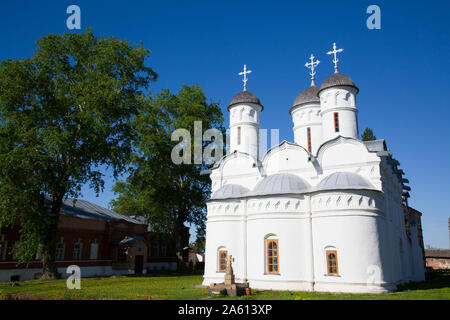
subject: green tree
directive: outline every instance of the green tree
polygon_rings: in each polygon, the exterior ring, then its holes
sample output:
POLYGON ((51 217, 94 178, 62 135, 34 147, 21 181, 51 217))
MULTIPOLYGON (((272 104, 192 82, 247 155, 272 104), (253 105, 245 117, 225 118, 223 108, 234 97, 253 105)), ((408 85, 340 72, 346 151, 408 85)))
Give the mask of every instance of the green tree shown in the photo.
POLYGON ((41 253, 44 279, 57 276, 55 265, 55 241, 63 198, 79 196, 81 187, 88 182, 98 194, 103 188, 103 176, 98 168, 102 166, 111 167, 116 177, 125 169, 132 148, 133 132, 130 119, 137 113, 142 88, 146 89, 151 81, 156 80, 157 74, 143 63, 150 52, 141 45, 135 46, 124 40, 97 37, 88 28, 84 34, 47 35, 37 41, 37 51, 33 57, 22 60, 9 60, 0 62, 0 226, 19 226, 21 238, 20 245, 16 248, 20 264, 32 260, 38 249, 41 253))
POLYGON ((372 129, 366 127, 362 135, 362 141, 367 141, 376 140, 376 138, 373 133, 372 129))
POLYGON ((191 243, 190 246, 192 248, 196 251, 199 252, 204 252, 206 241, 206 240, 204 236, 197 236, 195 242, 191 243))
MULTIPOLYGON (((208 101, 202 89, 196 85, 188 86, 184 85, 177 94, 173 94, 168 90, 163 90, 160 94, 153 96, 149 95, 141 105, 142 107, 134 122, 137 137, 133 157, 133 166, 130 176, 123 182, 118 182, 112 190, 119 196, 110 203, 118 213, 138 215, 146 218, 153 231, 170 234, 179 256, 178 265, 182 269, 180 258, 182 251, 181 237, 186 223, 196 226, 198 235, 203 235, 205 227, 205 201, 210 195, 210 181, 208 175, 202 175, 201 171, 209 167, 203 162, 199 164, 174 163, 171 158, 172 150, 177 143, 171 140, 172 133, 177 129, 184 128, 194 137, 194 121, 202 121, 202 129, 217 128, 223 133, 223 116, 218 103, 208 101)), ((202 142, 204 148, 208 142, 202 142)), ((189 147, 194 149, 194 144, 189 147)))

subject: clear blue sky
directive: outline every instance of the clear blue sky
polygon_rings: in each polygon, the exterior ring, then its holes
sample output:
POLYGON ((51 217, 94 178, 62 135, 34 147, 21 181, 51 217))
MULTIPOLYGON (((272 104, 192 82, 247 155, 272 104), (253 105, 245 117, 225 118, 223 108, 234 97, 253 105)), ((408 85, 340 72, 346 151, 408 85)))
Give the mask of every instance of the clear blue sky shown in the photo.
MULTIPOLYGON (((360 89, 357 102, 360 128, 371 127, 378 138, 384 138, 405 172, 412 188, 410 205, 423 212, 423 224, 425 244, 448 249, 447 219, 450 215, 448 201, 450 197, 450 144, 448 140, 450 113, 450 1, 281 1, 209 0, 181 1, 3 1, 0 13, 0 59, 18 59, 32 56, 35 49, 35 41, 46 34, 66 32, 67 6, 73 4, 80 5, 82 14, 82 32, 89 25, 96 35, 121 37, 135 43, 142 41, 152 52, 148 63, 159 75, 158 81, 150 86, 155 93, 163 88, 178 90, 182 84, 198 83, 212 100, 220 100, 224 114, 228 120, 226 107, 233 95, 241 90, 241 81, 237 74, 245 63, 253 72, 248 83, 248 89, 259 97, 265 107, 262 117, 262 128, 280 128, 280 139, 293 140, 292 125, 288 110, 297 94, 308 86, 310 81, 304 64, 312 52, 321 61, 316 77, 318 84, 333 72, 332 60, 326 54, 334 41, 343 49, 339 70, 352 78, 360 89), (366 25, 366 7, 376 3, 381 9, 381 30, 367 30, 366 25)), ((87 186, 83 190, 83 198, 104 206, 114 197, 110 190, 113 182, 106 171, 106 189, 98 198, 87 186)))

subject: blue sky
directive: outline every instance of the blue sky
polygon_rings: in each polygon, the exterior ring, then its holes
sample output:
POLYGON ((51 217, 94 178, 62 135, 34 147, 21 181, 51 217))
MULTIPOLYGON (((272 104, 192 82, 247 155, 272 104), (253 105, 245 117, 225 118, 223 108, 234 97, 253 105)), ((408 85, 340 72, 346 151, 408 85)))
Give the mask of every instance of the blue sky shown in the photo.
MULTIPOLYGON (((134 43, 143 42, 144 46, 152 50, 148 63, 159 75, 158 81, 152 84, 150 90, 156 93, 164 87, 176 91, 183 84, 198 83, 212 100, 219 101, 228 122, 227 105, 233 96, 242 89, 242 82, 237 74, 245 63, 253 72, 249 75, 248 90, 258 95, 265 107, 262 116, 262 128, 280 128, 280 139, 293 140, 292 123, 288 111, 297 94, 309 86, 310 80, 304 65, 312 52, 320 60, 315 81, 319 84, 334 71, 331 57, 326 54, 334 42, 345 50, 340 56, 339 71, 351 77, 360 89, 357 101, 360 128, 371 127, 377 137, 386 139, 388 146, 400 163, 412 187, 410 205, 422 212, 425 244, 443 248, 449 248, 447 221, 450 211, 447 201, 450 195, 450 145, 448 138, 450 115, 450 1, 284 1, 206 0, 184 1, 56 1, 3 1, 0 16, 0 59, 18 59, 32 56, 35 50, 35 41, 46 34, 70 32, 66 26, 66 8, 73 3, 81 7, 82 32, 88 26, 92 27, 95 34, 126 39, 134 43), (381 7, 381 30, 369 30, 366 26, 366 9, 371 3, 381 7)), ((106 206, 114 196, 110 190, 113 184, 109 172, 105 171, 105 191, 98 197, 87 187, 83 188, 84 199, 106 206)))

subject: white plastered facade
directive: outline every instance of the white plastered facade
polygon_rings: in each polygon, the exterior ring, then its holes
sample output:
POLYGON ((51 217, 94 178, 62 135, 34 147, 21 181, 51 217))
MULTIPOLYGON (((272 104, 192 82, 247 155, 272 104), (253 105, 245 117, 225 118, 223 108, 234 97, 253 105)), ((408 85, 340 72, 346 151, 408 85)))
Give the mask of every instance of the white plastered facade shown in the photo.
MULTIPOLYGON (((224 272, 219 271, 219 251, 226 250, 234 259, 233 266, 236 282, 248 282, 251 288, 259 289, 367 293, 392 292, 399 283, 424 280, 424 270, 422 253, 415 229, 408 237, 405 230, 403 188, 402 179, 391 153, 386 149, 384 139, 370 146, 358 139, 356 91, 353 87, 337 86, 319 92, 320 108, 315 105, 308 105, 293 112, 294 122, 294 135, 297 129, 295 117, 297 112, 315 110, 312 120, 322 134, 313 143, 317 145, 311 154, 299 138, 295 143, 284 142, 269 150, 260 161, 250 146, 248 151, 238 148, 220 160, 211 171, 212 197, 207 202, 207 216, 204 285, 223 282, 224 272), (300 192, 257 193, 264 180, 274 175, 280 175, 280 185, 292 184, 292 175, 309 188, 300 192), (276 239, 278 243, 278 267, 275 273, 268 273, 267 239, 276 239), (245 188, 249 193, 234 194, 228 198, 215 198, 214 193, 227 185, 237 185, 245 188), (328 267, 327 254, 336 251, 336 273, 330 274, 328 267), (340 121, 340 133, 333 132, 333 118, 327 117, 339 111, 340 121), (357 186, 344 181, 353 177, 364 183, 357 186)), ((235 138, 231 130, 231 140, 235 138)))

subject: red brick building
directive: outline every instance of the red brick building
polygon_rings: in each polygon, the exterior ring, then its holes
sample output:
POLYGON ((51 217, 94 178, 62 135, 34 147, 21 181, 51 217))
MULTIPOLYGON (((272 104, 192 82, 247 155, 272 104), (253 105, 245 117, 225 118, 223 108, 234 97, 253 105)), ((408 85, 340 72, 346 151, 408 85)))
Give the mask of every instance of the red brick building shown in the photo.
POLYGON ((426 266, 427 268, 431 268, 434 270, 450 270, 450 250, 448 249, 427 249, 426 251, 425 249, 426 262, 426 266))
MULTIPOLYGON (((148 228, 146 223, 117 213, 86 201, 68 199, 63 202, 55 251, 57 269, 63 277, 67 277, 66 268, 70 265, 78 265, 81 269, 81 277, 106 276, 114 274, 145 274, 147 270, 176 268, 176 259, 174 246, 168 242, 164 242, 165 235, 148 233, 148 228)), ((36 260, 27 265, 18 265, 12 249, 16 243, 20 241, 18 228, 1 228, 0 233, 0 281, 25 280, 36 278, 42 274, 42 266, 38 252, 36 255, 36 260)), ((187 227, 187 242, 189 238, 189 232, 187 227)), ((187 251, 185 260, 187 263, 187 251)))

